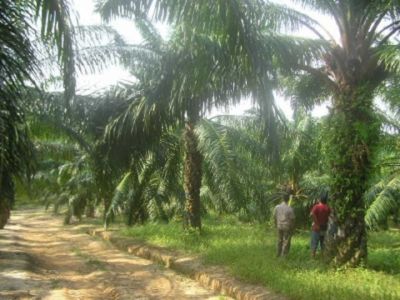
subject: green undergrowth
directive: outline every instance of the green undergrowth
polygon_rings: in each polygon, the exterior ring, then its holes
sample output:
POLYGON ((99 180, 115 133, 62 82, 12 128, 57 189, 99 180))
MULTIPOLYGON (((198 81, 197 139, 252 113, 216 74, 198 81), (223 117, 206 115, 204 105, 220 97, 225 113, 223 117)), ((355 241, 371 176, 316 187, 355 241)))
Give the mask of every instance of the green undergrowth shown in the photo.
POLYGON ((311 259, 309 251, 309 233, 304 231, 297 233, 293 238, 289 256, 284 259, 275 257, 275 231, 265 225, 253 224, 243 224, 230 217, 220 218, 207 217, 203 221, 203 228, 202 233, 184 231, 180 223, 159 224, 149 223, 143 226, 137 226, 126 229, 121 229, 121 234, 145 241, 151 244, 176 249, 195 254, 200 254, 204 259, 205 263, 225 266, 234 275, 248 282, 261 284, 294 299, 400 299, 400 232, 395 230, 383 232, 370 233, 369 261, 367 266, 353 269, 337 269, 330 267, 323 263, 321 258, 311 259))

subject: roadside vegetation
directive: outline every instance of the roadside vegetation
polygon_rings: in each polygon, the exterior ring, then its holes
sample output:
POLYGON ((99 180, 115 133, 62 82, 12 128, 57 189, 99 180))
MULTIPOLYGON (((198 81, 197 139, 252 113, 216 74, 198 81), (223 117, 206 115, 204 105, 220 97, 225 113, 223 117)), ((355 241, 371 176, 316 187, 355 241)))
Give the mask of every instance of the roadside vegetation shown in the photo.
POLYGON ((398 298, 399 276, 398 248, 400 215, 400 88, 399 7, 397 1, 292 1, 303 9, 260 0, 199 1, 195 6, 188 0, 96 1, 96 11, 106 23, 119 17, 131 18, 143 38, 140 44, 130 44, 110 26, 79 26, 67 0, 0 1, 0 58, 0 228, 5 226, 17 198, 17 205, 39 203, 55 213, 65 212, 65 223, 99 216, 106 228, 116 222, 137 238, 174 248, 202 254, 207 262, 225 265, 242 278, 267 285, 294 298, 315 298, 325 290, 331 298, 398 298), (319 193, 328 191, 342 234, 330 247, 330 256, 316 261, 308 259, 309 212, 319 193), (269 224, 273 207, 280 202, 284 191, 290 191, 299 231, 287 262, 273 257, 274 233, 269 224), (106 71, 111 65, 119 65, 129 71, 132 80, 89 94, 79 90, 76 83, 77 75, 106 71), (254 107, 240 116, 210 116, 211 110, 236 104, 245 98, 251 99, 254 107), (323 18, 331 18, 339 33, 337 38, 303 10, 317 12, 323 18), (278 93, 290 98, 293 114, 289 120, 279 109, 274 96, 278 93), (318 118, 311 116, 312 109, 323 103, 328 105, 329 115, 318 118), (170 28, 169 37, 163 37, 157 30, 156 21, 170 28), (291 34, 304 29, 311 31, 312 37, 301 37, 291 34))
POLYGON ((167 225, 163 224, 150 223, 142 226, 121 229, 120 234, 154 245, 200 255, 206 264, 225 266, 232 274, 248 282, 261 284, 296 299, 400 299, 400 256, 399 229, 394 229, 383 232, 369 232, 369 259, 367 264, 358 268, 333 268, 329 266, 321 255, 312 260, 310 253, 310 234, 308 230, 300 230, 294 235, 289 256, 285 258, 276 258, 276 234, 274 229, 267 224, 252 224, 240 222, 235 218, 227 216, 220 217, 214 216, 204 217, 204 227, 201 235, 182 231, 182 225, 178 222, 172 222, 167 225))

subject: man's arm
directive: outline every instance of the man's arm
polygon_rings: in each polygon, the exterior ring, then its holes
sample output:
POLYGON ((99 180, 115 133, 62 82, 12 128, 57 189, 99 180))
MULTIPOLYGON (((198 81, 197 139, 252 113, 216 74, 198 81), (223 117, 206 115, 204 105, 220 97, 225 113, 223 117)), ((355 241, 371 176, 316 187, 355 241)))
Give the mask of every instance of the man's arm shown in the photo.
POLYGON ((314 223, 317 223, 316 212, 316 207, 314 206, 311 211, 310 214, 311 217, 314 223))
POLYGON ((312 225, 313 229, 318 231, 319 230, 319 226, 318 221, 316 215, 316 207, 314 206, 311 211, 310 214, 311 218, 312 216, 313 223, 312 225))
POLYGON ((291 230, 294 230, 295 226, 295 221, 296 217, 295 216, 294 210, 291 206, 290 209, 291 207, 290 212, 290 216, 289 214, 291 226, 291 230))

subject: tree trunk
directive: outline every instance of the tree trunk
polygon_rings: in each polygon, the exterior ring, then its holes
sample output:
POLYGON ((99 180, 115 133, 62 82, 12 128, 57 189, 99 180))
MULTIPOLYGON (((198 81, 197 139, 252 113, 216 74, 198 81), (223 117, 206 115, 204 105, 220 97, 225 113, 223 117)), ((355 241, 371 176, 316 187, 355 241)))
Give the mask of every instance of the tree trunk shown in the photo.
POLYGON ((95 207, 92 201, 89 200, 87 206, 86 204, 85 212, 85 216, 88 218, 95 218, 95 207))
POLYGON ((2 175, 0 172, 0 229, 3 229, 6 224, 7 224, 8 220, 10 217, 10 211, 12 207, 12 203, 14 202, 14 185, 12 177, 7 173, 5 171, 2 175))
POLYGON ((196 135, 194 130, 195 126, 195 120, 191 119, 186 125, 184 134, 185 146, 184 176, 184 186, 186 197, 186 209, 189 226, 201 230, 201 213, 200 190, 202 179, 202 156, 197 147, 198 143, 196 135))
POLYGON ((371 161, 373 150, 379 135, 379 123, 374 116, 372 106, 372 91, 364 86, 350 89, 346 92, 338 93, 334 99, 334 107, 329 119, 330 131, 328 137, 330 146, 328 153, 332 168, 332 205, 338 218, 340 233, 338 238, 329 249, 334 256, 334 260, 337 264, 358 265, 367 258, 367 237, 364 219, 365 215, 365 208, 363 196, 367 188, 368 177, 371 172, 371 161))
POLYGON ((107 193, 102 200, 103 200, 103 205, 104 209, 103 214, 103 220, 105 223, 107 216, 107 212, 108 214, 111 204, 111 199, 112 201, 111 195, 107 195, 109 194, 107 193))
POLYGON ((4 227, 7 223, 10 216, 10 210, 7 199, 3 198, 0 198, 0 229, 3 229, 4 227))

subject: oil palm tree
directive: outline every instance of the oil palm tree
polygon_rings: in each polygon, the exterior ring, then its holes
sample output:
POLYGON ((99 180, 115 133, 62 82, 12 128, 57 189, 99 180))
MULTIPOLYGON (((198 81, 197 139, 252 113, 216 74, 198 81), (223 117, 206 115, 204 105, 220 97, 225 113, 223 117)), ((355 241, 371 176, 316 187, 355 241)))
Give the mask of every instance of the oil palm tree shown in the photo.
MULTIPOLYGON (((70 8, 67 0, 7 1, 1 1, 0 24, 1 43, 0 54, 2 58, 0 81, 1 112, 0 121, 2 125, 0 130, 1 148, 0 180, 2 188, 1 203, 5 204, 4 195, 14 194, 6 191, 12 187, 13 176, 32 173, 32 166, 34 161, 32 144, 30 140, 26 126, 26 114, 40 116, 42 122, 51 123, 71 136, 87 151, 91 151, 89 144, 75 130, 70 114, 64 114, 71 111, 70 107, 75 94, 75 80, 76 66, 81 71, 98 69, 104 66, 106 61, 113 57, 124 44, 122 38, 111 29, 103 26, 91 27, 73 27, 70 18, 70 8), (39 86, 45 85, 43 79, 54 64, 62 79, 64 90, 62 94, 49 97, 39 86), (47 101, 45 108, 39 100, 54 100, 63 97, 63 103, 47 101), (99 35, 103 41, 99 44, 99 35), (37 20, 37 27, 32 25, 37 20)), ((1 205, 8 216, 8 206, 1 205)), ((74 113, 77 113, 76 107, 74 113)))
POLYGON ((337 263, 356 265, 367 257, 367 239, 365 223, 365 205, 363 196, 367 189, 372 167, 372 161, 380 132, 380 125, 373 107, 374 95, 385 81, 397 73, 399 49, 391 38, 399 34, 399 7, 396 1, 369 2, 365 1, 295 1, 308 8, 332 17, 339 32, 339 40, 335 41, 331 34, 320 26, 311 28, 318 38, 329 41, 330 45, 314 65, 298 63, 293 65, 293 69, 297 71, 298 85, 297 94, 311 104, 313 100, 330 99, 332 104, 329 117, 330 130, 326 137, 329 147, 328 155, 331 167, 331 189, 333 202, 344 234, 333 247, 337 263))
MULTIPOLYGON (((150 81, 158 84, 151 86, 147 85, 148 96, 140 98, 148 103, 132 105, 136 111, 135 117, 123 117, 132 121, 138 130, 142 126, 149 126, 145 131, 161 131, 163 126, 174 123, 185 124, 185 187, 189 220, 190 226, 201 228, 200 211, 200 189, 202 178, 201 166, 203 159, 198 150, 195 128, 205 111, 210 108, 237 102, 243 96, 251 94, 258 103, 263 115, 265 134, 270 146, 277 144, 273 142, 276 137, 276 109, 272 94, 274 83, 274 70, 273 65, 280 50, 284 48, 292 51, 293 55, 307 60, 320 50, 321 44, 306 48, 302 41, 291 42, 284 38, 271 34, 265 38, 263 32, 270 33, 276 24, 277 15, 282 14, 287 16, 288 24, 296 23, 295 14, 288 9, 278 10, 275 5, 267 5, 271 10, 267 10, 263 1, 225 1, 203 2, 193 5, 186 1, 177 1, 167 2, 162 1, 154 3, 156 19, 172 21, 174 32, 164 51, 151 51, 161 56, 161 63, 148 65, 161 65, 154 74, 159 77, 150 81), (135 109, 141 108, 140 113, 135 109), (271 48, 272 43, 277 46, 271 48)), ((99 1, 98 8, 105 20, 118 16, 143 18, 152 3, 142 1, 110 1, 99 1)), ((152 138, 157 138, 153 133, 152 138)))
POLYGON ((182 178, 182 155, 181 130, 177 129, 163 134, 158 147, 154 149, 150 149, 139 156, 134 156, 131 161, 126 162, 127 167, 121 169, 121 180, 116 187, 110 208, 107 212, 106 225, 113 220, 114 216, 122 212, 124 214, 127 225, 146 222, 149 218, 153 220, 157 219, 167 221, 174 216, 181 216, 184 203, 184 192, 181 184, 182 178), (167 212, 172 210, 172 214, 167 212))
POLYGON ((9 214, 9 202, 13 194, 13 176, 31 173, 33 160, 32 151, 32 145, 27 134, 21 100, 23 92, 28 82, 35 86, 35 79, 39 73, 39 70, 30 36, 34 31, 31 25, 34 18, 40 18, 43 39, 54 41, 58 48, 59 57, 64 69, 65 81, 68 85, 66 89, 66 98, 70 98, 74 90, 74 81, 70 80, 74 73, 70 49, 71 39, 69 29, 68 6, 64 0, 32 1, 19 1, 1 0, 0 5, 0 54, 1 58, 0 69, 0 96, 1 100, 0 129, 0 161, 0 184, 1 190, 0 201, 1 227, 4 225, 9 214))
POLYGON ((27 115, 27 122, 31 130, 31 137, 34 142, 37 161, 37 170, 38 174, 34 176, 30 183, 34 192, 37 188, 41 189, 48 183, 45 196, 48 200, 46 205, 54 204, 55 208, 62 204, 68 206, 67 222, 73 215, 79 217, 87 206, 93 207, 93 203, 104 205, 103 211, 107 212, 112 196, 114 182, 113 170, 105 158, 107 152, 102 141, 103 131, 109 120, 118 115, 127 107, 126 100, 108 91, 100 95, 76 95, 74 100, 71 104, 69 120, 65 121, 65 107, 63 94, 59 92, 47 93, 43 91, 30 90, 23 100, 30 104, 25 110, 27 115), (62 152, 68 155, 61 156, 62 152), (48 163, 49 159, 53 163, 48 163))
MULTIPOLYGON (((221 214, 225 213, 238 214, 243 218, 265 220, 269 215, 269 211, 274 199, 267 203, 267 193, 273 184, 269 184, 271 174, 265 161, 265 147, 259 133, 260 129, 256 127, 253 117, 237 120, 233 117, 219 117, 211 119, 203 118, 197 125, 194 131, 198 144, 198 150, 204 159, 202 165, 203 179, 201 185, 202 202, 201 207, 203 212, 211 210, 221 214), (251 133, 258 132, 254 137, 251 133)), ((142 156, 133 156, 132 160, 125 163, 125 168, 121 176, 122 180, 118 185, 108 214, 107 223, 118 213, 123 212, 129 225, 155 219, 167 221, 173 217, 178 218, 185 217, 185 195, 182 183, 184 175, 184 149, 185 145, 184 126, 178 126, 177 128, 163 133, 157 146, 147 150, 142 156)))

